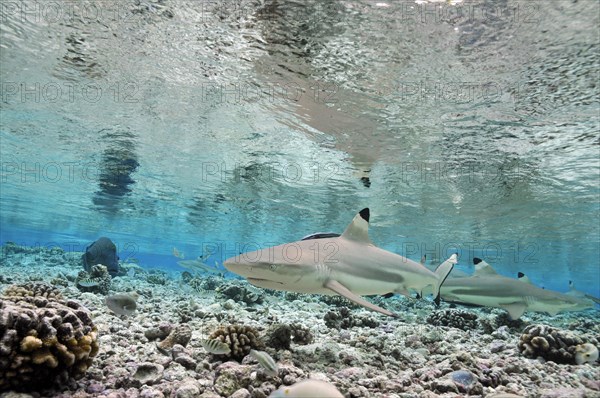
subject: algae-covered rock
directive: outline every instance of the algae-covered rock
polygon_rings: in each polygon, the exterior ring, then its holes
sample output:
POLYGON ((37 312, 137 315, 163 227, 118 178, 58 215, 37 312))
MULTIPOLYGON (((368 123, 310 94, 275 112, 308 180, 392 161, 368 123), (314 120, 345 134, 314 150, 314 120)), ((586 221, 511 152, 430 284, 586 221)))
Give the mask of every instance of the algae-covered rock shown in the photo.
POLYGON ((214 386, 215 391, 224 396, 229 396, 241 388, 249 387, 251 380, 250 375, 252 374, 253 366, 243 365, 233 362, 226 362, 218 367, 216 371, 216 375, 214 386))

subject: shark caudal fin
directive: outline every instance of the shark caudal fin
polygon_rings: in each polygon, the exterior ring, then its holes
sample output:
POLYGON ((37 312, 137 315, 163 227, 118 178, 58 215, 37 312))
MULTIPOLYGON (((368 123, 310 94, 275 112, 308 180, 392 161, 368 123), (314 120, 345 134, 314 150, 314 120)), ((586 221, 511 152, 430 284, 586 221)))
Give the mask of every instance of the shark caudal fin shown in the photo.
POLYGON ((437 267, 434 273, 435 273, 438 278, 438 282, 434 289, 433 296, 434 294, 434 300, 437 306, 440 304, 440 289, 442 285, 452 270, 454 266, 458 261, 458 254, 456 253, 449 258, 437 267))

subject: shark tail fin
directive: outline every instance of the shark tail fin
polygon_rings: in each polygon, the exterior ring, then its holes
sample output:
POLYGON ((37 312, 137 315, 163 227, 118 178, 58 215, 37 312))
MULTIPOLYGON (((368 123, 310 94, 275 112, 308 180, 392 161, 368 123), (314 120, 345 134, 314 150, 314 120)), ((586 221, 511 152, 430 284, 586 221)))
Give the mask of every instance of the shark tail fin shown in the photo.
POLYGON ((433 296, 434 294, 434 300, 437 306, 440 304, 440 289, 442 285, 452 270, 454 266, 458 261, 458 254, 456 253, 449 258, 441 264, 436 268, 435 273, 438 278, 438 282, 434 289, 433 296))

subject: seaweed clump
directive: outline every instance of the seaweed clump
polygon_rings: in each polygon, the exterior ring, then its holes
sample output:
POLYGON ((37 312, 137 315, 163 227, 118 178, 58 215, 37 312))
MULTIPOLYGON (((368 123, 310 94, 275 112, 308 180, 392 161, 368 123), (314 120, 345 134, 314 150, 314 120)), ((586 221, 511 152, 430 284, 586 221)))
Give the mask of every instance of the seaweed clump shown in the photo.
POLYGON ((443 326, 455 328, 467 331, 476 329, 478 325, 477 319, 478 319, 476 314, 466 311, 458 309, 446 309, 439 311, 433 311, 426 319, 427 323, 436 326, 443 326))
POLYGON ((217 357, 231 358, 240 361, 253 349, 258 350, 264 348, 264 344, 259 335, 257 330, 249 326, 241 325, 229 325, 220 327, 211 334, 208 338, 209 340, 216 339, 229 345, 230 347, 230 353, 221 355, 214 355, 217 357))
POLYGON ((92 321, 89 310, 73 300, 64 301, 58 291, 53 286, 37 284, 9 286, 0 299, 0 391, 11 389, 22 391, 33 391, 63 384, 72 378, 77 379, 84 375, 98 351, 97 330, 92 321))
POLYGON ((587 343, 598 344, 595 340, 587 342, 570 331, 559 330, 546 325, 530 325, 524 329, 519 341, 518 346, 519 351, 526 357, 531 358, 536 358, 540 357, 548 361, 552 361, 559 364, 576 364, 577 346, 587 343))

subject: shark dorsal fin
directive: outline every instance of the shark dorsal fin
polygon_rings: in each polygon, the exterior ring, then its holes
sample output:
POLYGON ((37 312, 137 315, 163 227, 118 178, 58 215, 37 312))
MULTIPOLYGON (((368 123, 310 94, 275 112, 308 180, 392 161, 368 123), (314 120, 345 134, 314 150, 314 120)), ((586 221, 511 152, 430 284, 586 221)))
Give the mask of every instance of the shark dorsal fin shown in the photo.
POLYGON ((496 275, 497 274, 493 267, 482 259, 475 257, 473 260, 475 267, 474 276, 496 275))
POLYGON ((345 230, 341 236, 343 238, 363 243, 372 244, 368 236, 368 231, 369 219, 370 213, 368 208, 365 208, 359 212, 345 230))
POLYGON ((528 276, 521 272, 518 272, 518 280, 525 283, 532 284, 532 283, 528 276))
POLYGON ((426 261, 426 255, 427 254, 423 255, 420 261, 421 266, 422 265, 425 265, 426 261))

